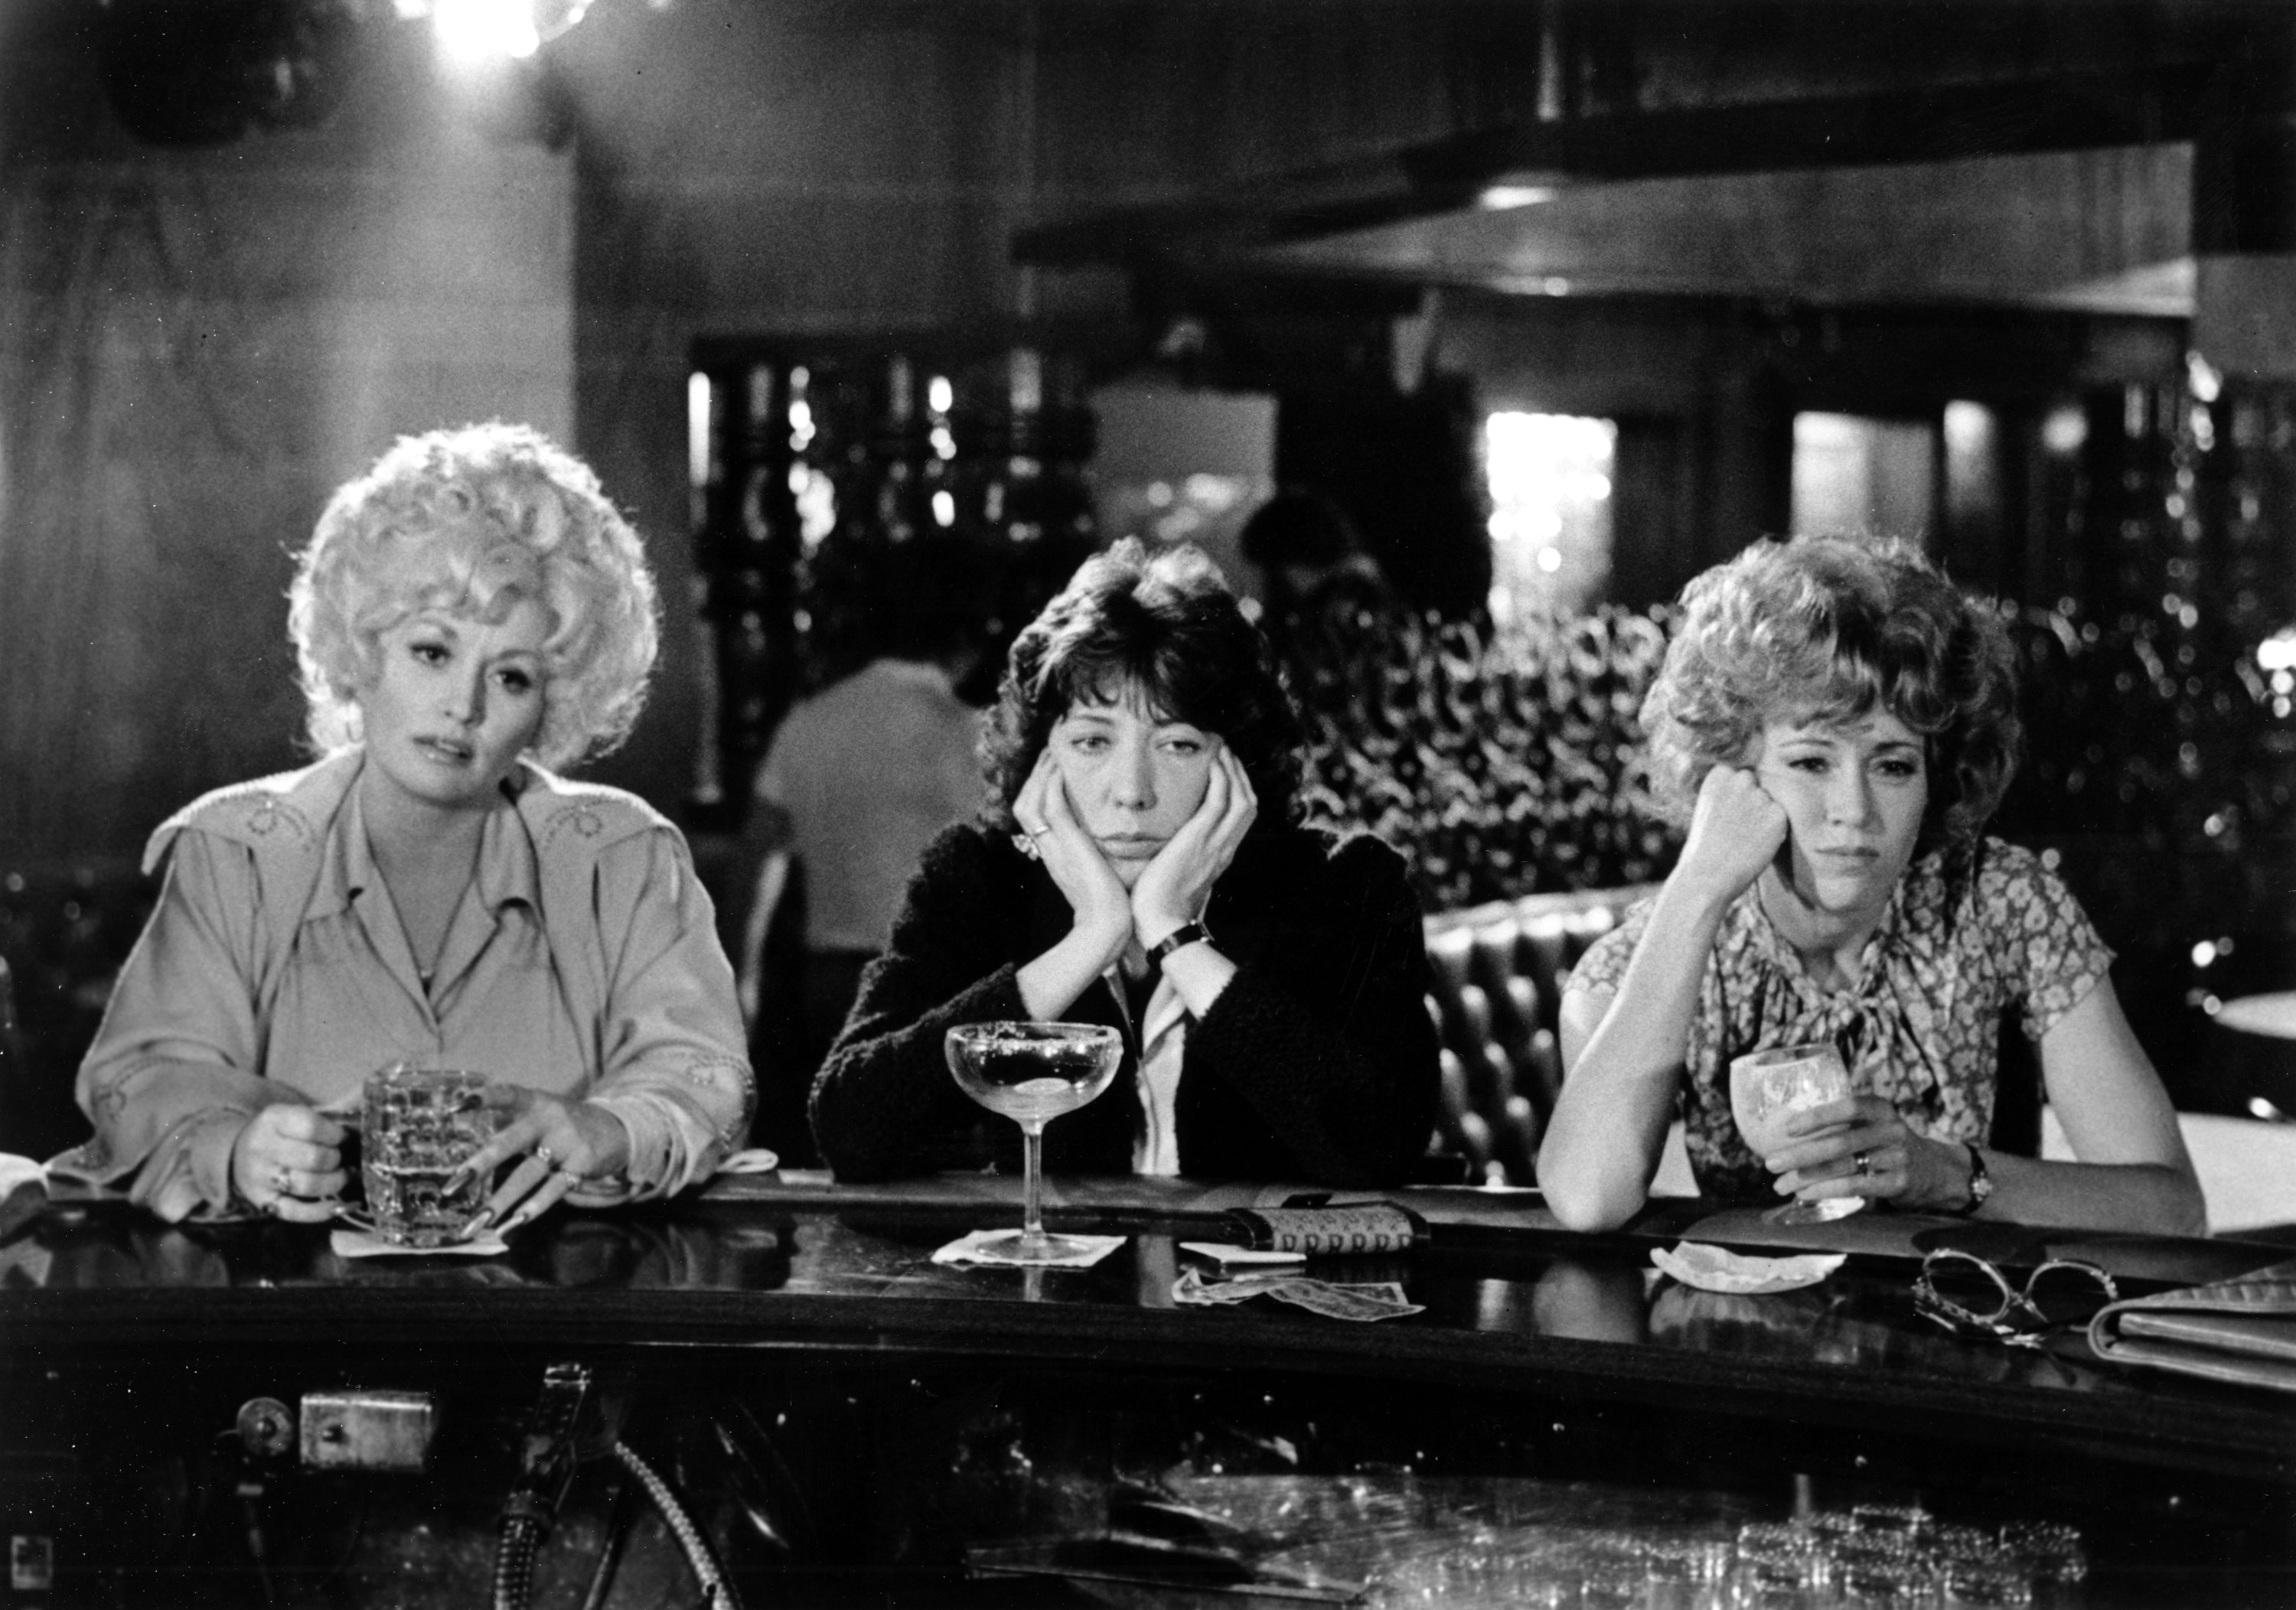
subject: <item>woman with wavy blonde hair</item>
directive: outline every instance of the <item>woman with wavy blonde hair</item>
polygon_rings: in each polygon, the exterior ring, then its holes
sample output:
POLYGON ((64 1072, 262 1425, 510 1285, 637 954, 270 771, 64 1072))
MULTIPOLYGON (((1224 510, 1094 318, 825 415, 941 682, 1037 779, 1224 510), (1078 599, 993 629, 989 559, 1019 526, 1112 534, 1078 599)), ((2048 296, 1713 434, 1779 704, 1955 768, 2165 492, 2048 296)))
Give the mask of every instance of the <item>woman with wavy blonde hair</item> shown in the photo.
POLYGON ((1550 1209, 1572 1228, 1614 1228, 1643 1205, 1671 1119, 1683 1118, 1693 1173, 1706 1196, 1860 1197, 1919 1212, 2169 1232, 2197 1230, 2202 1205, 2173 1108, 2116 1001, 2107 950, 2075 899, 2040 857, 1982 833, 2013 771, 2018 738, 2011 647, 1996 610, 1964 597, 1914 549, 1808 538, 1757 544, 1690 583, 1677 633, 1643 710, 1655 799, 1689 831, 1664 886, 1582 957, 1566 988, 1560 1023, 1566 1081, 1538 1155, 1539 1181, 1550 1209), (1732 1119, 1728 1066, 1746 1051, 1814 1042, 1841 1049, 1857 1093, 1800 1116, 1794 1143, 1764 1159, 1751 1153, 1732 1119), (2046 1093, 2080 1162, 2044 1162, 1989 1146, 2004 1017, 2037 1045, 2046 1093))
POLYGON ((465 1170, 500 1176, 486 1214, 500 1229, 532 1219, 567 1196, 594 1204, 665 1193, 703 1179, 745 1131, 752 1097, 732 976, 681 835, 633 795, 563 781, 550 771, 611 749, 636 722, 658 645, 656 588, 637 538, 586 467, 528 428, 496 423, 404 438, 331 499, 299 560, 289 609, 317 764, 207 796, 161 825, 146 856, 168 870, 157 909, 123 973, 78 1083, 95 1138, 55 1166, 127 1194, 169 1220, 258 1213, 313 1222, 329 1217, 346 1182, 343 1122, 369 1072, 399 1059, 486 1072, 499 1132, 465 1170))

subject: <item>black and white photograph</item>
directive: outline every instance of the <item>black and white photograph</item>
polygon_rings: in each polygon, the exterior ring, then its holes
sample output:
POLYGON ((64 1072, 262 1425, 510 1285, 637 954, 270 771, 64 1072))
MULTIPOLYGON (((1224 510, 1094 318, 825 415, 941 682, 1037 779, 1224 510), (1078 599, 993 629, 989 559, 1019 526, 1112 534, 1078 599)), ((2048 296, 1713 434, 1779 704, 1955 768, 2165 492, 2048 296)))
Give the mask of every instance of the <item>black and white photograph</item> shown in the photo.
POLYGON ((255 1610, 2285 1610, 2296 1598, 2296 9, 2287 0, 0 0, 0 1608, 255 1610))

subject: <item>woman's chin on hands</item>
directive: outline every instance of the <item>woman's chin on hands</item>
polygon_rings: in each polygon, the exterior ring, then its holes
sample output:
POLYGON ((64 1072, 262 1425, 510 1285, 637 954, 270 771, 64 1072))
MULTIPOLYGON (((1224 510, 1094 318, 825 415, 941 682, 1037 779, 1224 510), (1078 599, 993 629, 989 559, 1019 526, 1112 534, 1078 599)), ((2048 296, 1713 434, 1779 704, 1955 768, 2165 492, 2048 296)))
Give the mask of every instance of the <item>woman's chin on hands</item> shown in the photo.
POLYGON ((1133 920, 1130 895, 1111 863, 1082 825, 1051 750, 1043 752, 1013 805, 1013 819, 1026 839, 1028 851, 1044 866, 1069 903, 1072 915, 1071 939, 1093 951, 1098 958, 1095 972, 1111 965, 1131 937, 1133 920))
POLYGON ((1200 917, 1218 879, 1234 861, 1257 814, 1258 802, 1245 770, 1232 750, 1223 743, 1218 750, 1203 800, 1184 825, 1148 863, 1130 892, 1133 928, 1145 944, 1200 917))

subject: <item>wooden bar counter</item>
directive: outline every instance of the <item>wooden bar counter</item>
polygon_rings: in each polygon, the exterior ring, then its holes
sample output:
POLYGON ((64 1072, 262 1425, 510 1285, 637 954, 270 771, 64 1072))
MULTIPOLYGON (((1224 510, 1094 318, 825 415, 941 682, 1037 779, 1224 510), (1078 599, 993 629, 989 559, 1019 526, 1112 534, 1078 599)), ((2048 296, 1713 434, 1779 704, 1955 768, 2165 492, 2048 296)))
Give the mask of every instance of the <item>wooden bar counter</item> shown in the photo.
POLYGON ((2037 1351, 1953 1335, 1916 1313, 1911 1290, 1923 1250, 1956 1245, 2016 1270, 2055 1254, 2100 1262, 2132 1293, 2229 1277, 2286 1260, 2292 1249, 2262 1242, 2148 1240, 1874 1214, 1795 1232, 1689 1200, 1657 1201, 1623 1234, 1589 1238, 1560 1231, 1532 1192, 1398 1191, 1431 1224, 1423 1243, 1400 1258, 1319 1261, 1310 1271, 1336 1281, 1394 1280, 1423 1312, 1354 1324, 1261 1297, 1233 1307, 1180 1306, 1181 1241, 1222 1239, 1221 1212, 1290 1192, 1133 1181, 1050 1181, 1054 1227, 1122 1233, 1127 1242, 1091 1270, 1028 1271, 942 1266, 931 1254, 967 1230, 1017 1220, 1015 1181, 972 1175, 858 1189, 796 1174, 726 1178, 696 1200, 613 1215, 554 1214, 496 1257, 340 1258, 324 1230, 272 1223, 171 1229, 110 1204, 55 1204, 0 1250, 0 1493, 12 1534, 52 1539, 51 1584, 0 1603, 473 1603, 483 1595, 486 1549, 548 1365, 578 1362, 593 1377, 578 1471, 541 1565, 533 1602, 652 1602, 610 1451, 616 1440, 645 1452, 693 1498, 750 1604, 1186 1602, 1314 1597, 1369 1604, 1476 1602, 1441 1564, 1533 1514, 1727 1537, 1736 1525, 1867 1503, 1990 1528, 2035 1520, 2079 1527, 2092 1568, 2035 1602, 2097 1606, 2296 1603, 2296 1396, 2136 1371, 2096 1360, 2077 1336, 2037 1351), (1140 1515, 1187 1529, 1223 1516, 1265 1540, 1273 1491, 1298 1516, 1342 1491, 1387 1515, 1382 1555, 1294 1576, 1210 1581, 1202 1538, 1157 1561, 1140 1515), (421 1472, 322 1467, 250 1437, 251 1403, 308 1418, 331 1393, 413 1394, 437 1424, 421 1472), (1649 1252, 1686 1238, 1759 1251, 1826 1246, 1850 1255, 1822 1285, 1760 1298, 1699 1292, 1658 1275, 1649 1252), (634 1540, 611 1578, 591 1574, 609 1535, 634 1540))

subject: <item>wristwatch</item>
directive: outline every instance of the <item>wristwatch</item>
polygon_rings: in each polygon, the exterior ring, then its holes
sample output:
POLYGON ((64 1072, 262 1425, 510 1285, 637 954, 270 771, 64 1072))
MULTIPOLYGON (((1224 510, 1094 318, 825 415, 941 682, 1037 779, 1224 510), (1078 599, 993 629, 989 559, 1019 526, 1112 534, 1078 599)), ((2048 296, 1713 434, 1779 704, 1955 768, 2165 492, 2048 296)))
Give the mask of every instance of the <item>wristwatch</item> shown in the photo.
POLYGON ((1151 965, 1160 968, 1169 955, 1185 946, 1200 942, 1210 942, 1211 936, 1203 923, 1200 920, 1188 922, 1177 928, 1148 951, 1147 959, 1151 965))
POLYGON ((1964 1142, 1970 1162, 1969 1200, 1964 1206, 1951 1211, 1957 1216, 1972 1217, 1985 1204, 1992 1193, 1993 1184, 1979 1148, 1974 1142, 1964 1142))

